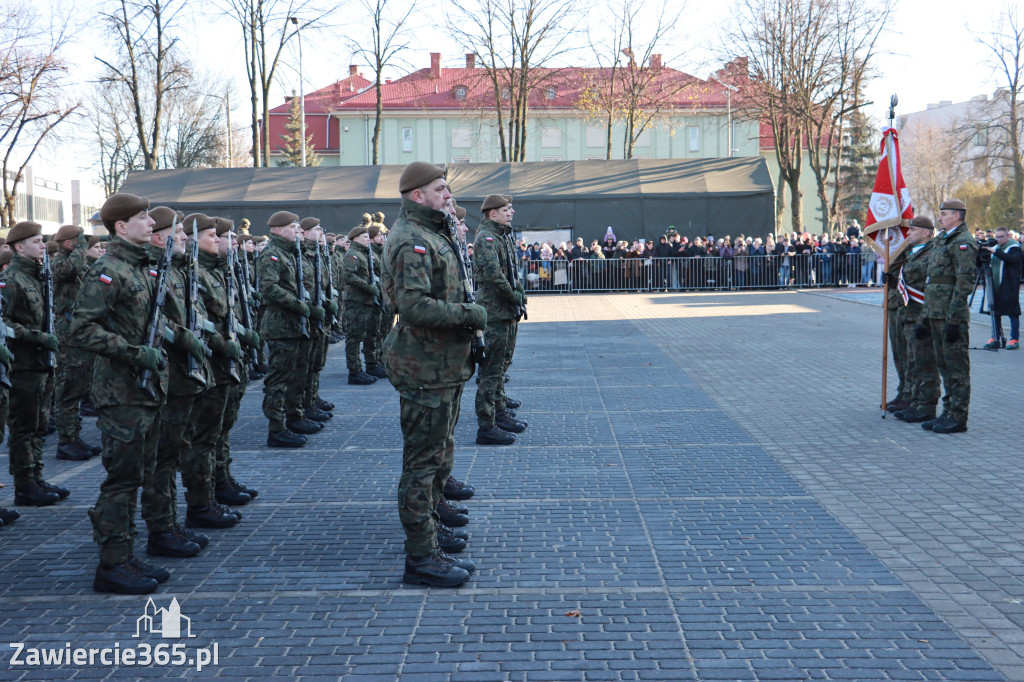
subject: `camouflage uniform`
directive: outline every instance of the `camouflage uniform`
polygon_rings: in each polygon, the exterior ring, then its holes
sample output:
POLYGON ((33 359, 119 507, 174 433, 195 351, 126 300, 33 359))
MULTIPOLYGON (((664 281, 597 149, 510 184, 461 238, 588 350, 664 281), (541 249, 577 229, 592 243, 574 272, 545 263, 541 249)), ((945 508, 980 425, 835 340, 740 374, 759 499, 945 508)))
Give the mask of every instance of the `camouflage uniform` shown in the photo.
POLYGON ((454 443, 453 434, 459 415, 461 396, 465 382, 472 376, 471 338, 466 326, 470 316, 483 311, 464 302, 465 295, 452 242, 445 235, 445 214, 403 199, 401 212, 386 242, 382 267, 383 292, 389 308, 400 316, 385 342, 384 358, 388 377, 400 395, 400 415, 403 438, 403 467, 398 494, 399 516, 406 533, 405 551, 412 556, 427 556, 436 548, 436 508, 453 465, 454 443))
MULTIPOLYGON (((353 242, 345 256, 344 261, 345 297, 346 359, 349 374, 355 374, 363 371, 363 364, 359 356, 361 344, 367 368, 374 367, 374 357, 380 355, 380 351, 375 348, 380 311, 373 301, 377 288, 370 280, 368 260, 369 251, 366 246, 353 242)), ((379 264, 374 260, 375 272, 379 264)))
POLYGON ((346 288, 344 277, 343 263, 346 252, 343 248, 337 245, 332 253, 332 266, 334 269, 334 279, 337 290, 336 302, 339 307, 339 311, 336 321, 336 327, 343 334, 347 334, 347 328, 345 324, 345 294, 346 288))
POLYGON ((102 564, 109 565, 121 564, 134 554, 135 514, 138 492, 148 474, 151 478, 155 462, 160 423, 159 410, 164 401, 168 379, 167 369, 152 371, 150 384, 156 397, 139 388, 140 345, 145 341, 150 304, 155 292, 156 280, 150 273, 153 262, 148 250, 115 236, 108 244, 106 252, 87 273, 75 305, 76 312, 69 331, 72 343, 96 355, 93 379, 93 397, 99 414, 98 425, 103 435, 102 461, 107 474, 94 507, 89 512, 102 564))
POLYGON ((295 381, 301 338, 302 303, 298 297, 294 244, 272 233, 269 243, 257 259, 256 267, 264 310, 259 333, 267 343, 270 352, 268 373, 264 380, 263 412, 268 419, 270 433, 285 430, 287 421, 303 419, 302 404, 295 402, 296 396, 288 393, 289 383, 295 381))
MULTIPOLYGON (((518 333, 519 317, 512 317, 510 325, 510 338, 507 348, 504 369, 506 374, 512 362, 518 333)), ((517 268, 513 273, 516 288, 522 296, 524 311, 527 301, 527 297, 524 285, 517 268)), ((514 256, 517 252, 513 237, 512 229, 510 227, 506 232, 506 243, 510 253, 514 256)), ((503 403, 506 397, 504 393, 504 373, 502 376, 502 394, 500 398, 503 403)))
POLYGON ((923 316, 930 324, 936 364, 944 385, 943 414, 962 424, 967 423, 970 398, 969 323, 970 316, 967 300, 975 285, 977 269, 977 245, 967 225, 963 223, 949 232, 944 231, 936 236, 929 255, 923 316), (959 325, 959 338, 955 341, 947 341, 945 335, 946 325, 959 325))
MULTIPOLYGON (((378 324, 376 332, 376 336, 373 348, 374 353, 373 366, 383 366, 383 342, 394 323, 394 314, 385 306, 385 310, 382 311, 378 309, 378 324)), ((383 259, 384 244, 375 244, 371 242, 370 249, 371 247, 375 260, 375 267, 379 267, 383 259)), ((381 274, 377 272, 378 277, 381 274)))
MULTIPOLYGON (((304 408, 314 407, 319 393, 319 376, 326 365, 330 328, 326 319, 323 323, 311 322, 310 344, 302 402, 304 408)), ((305 261, 304 284, 308 294, 307 299, 309 306, 315 305, 317 285, 319 286, 326 313, 326 291, 329 286, 329 263, 321 257, 321 274, 319 284, 315 276, 318 244, 308 240, 303 242, 305 261)))
MULTIPOLYGON (((923 304, 908 296, 907 302, 901 310, 902 335, 907 353, 906 367, 907 401, 917 408, 929 414, 934 412, 940 395, 938 374, 935 363, 934 351, 931 338, 916 339, 915 328, 922 319, 923 304)), ((918 248, 911 247, 907 250, 906 261, 902 267, 901 275, 907 287, 924 293, 929 258, 932 242, 928 240, 918 248)))
POLYGON ((893 402, 910 403, 910 393, 908 380, 907 357, 908 353, 903 333, 902 313, 903 303, 901 295, 897 289, 897 281, 907 253, 906 249, 890 260, 887 272, 888 292, 887 301, 888 315, 887 319, 888 329, 888 337, 898 380, 897 393, 893 402))
POLYGON ((15 337, 9 341, 9 349, 14 356, 9 377, 11 382, 8 413, 10 473, 17 489, 42 482, 43 463, 42 458, 43 441, 48 423, 54 386, 54 368, 47 363, 48 353, 41 345, 46 336, 43 331, 44 295, 40 263, 16 253, 10 265, 3 273, 4 316, 15 337))
POLYGON ((487 327, 485 331, 486 359, 479 367, 480 383, 477 392, 475 405, 479 429, 486 430, 494 427, 496 414, 505 410, 504 378, 509 346, 512 340, 512 322, 516 303, 515 290, 510 284, 509 261, 505 236, 509 228, 486 218, 478 227, 475 239, 474 270, 477 289, 477 302, 487 310, 487 327))
POLYGON ((61 345, 55 380, 55 417, 59 443, 71 443, 79 440, 81 428, 80 405, 89 395, 94 357, 68 343, 68 329, 71 322, 74 303, 88 266, 86 252, 89 239, 83 234, 75 248, 71 251, 61 248, 51 261, 54 284, 55 330, 61 345))

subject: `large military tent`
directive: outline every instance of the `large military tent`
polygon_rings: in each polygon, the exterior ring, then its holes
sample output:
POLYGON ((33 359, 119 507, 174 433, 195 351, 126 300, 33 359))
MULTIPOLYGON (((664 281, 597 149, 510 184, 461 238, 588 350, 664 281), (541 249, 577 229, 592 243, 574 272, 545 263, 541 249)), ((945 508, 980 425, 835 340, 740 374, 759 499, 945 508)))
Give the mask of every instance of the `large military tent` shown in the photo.
MULTIPOLYGON (((452 164, 447 178, 459 203, 468 209, 471 228, 479 219, 479 204, 489 194, 513 195, 516 212, 514 223, 518 229, 541 230, 566 227, 585 239, 600 239, 610 225, 619 239, 655 239, 671 226, 684 235, 765 234, 774 230, 774 189, 768 168, 763 158, 723 158, 684 160, 610 160, 518 163, 452 164)), ((354 167, 187 169, 134 172, 120 190, 148 197, 154 205, 165 204, 185 212, 200 211, 233 219, 249 218, 254 233, 264 233, 266 220, 275 211, 285 209, 303 216, 318 216, 329 231, 339 232, 357 224, 363 212, 384 211, 389 225, 399 210, 398 179, 404 166, 354 167)))

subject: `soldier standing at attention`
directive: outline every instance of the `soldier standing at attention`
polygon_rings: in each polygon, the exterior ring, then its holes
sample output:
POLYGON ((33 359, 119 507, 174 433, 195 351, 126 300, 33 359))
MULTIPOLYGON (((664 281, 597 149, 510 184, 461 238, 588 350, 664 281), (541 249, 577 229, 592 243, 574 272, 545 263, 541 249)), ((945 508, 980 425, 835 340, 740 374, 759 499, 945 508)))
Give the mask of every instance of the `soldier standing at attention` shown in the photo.
POLYGON ((471 329, 486 329, 487 313, 483 307, 466 303, 455 246, 447 234, 445 210, 451 197, 443 169, 430 163, 415 162, 406 167, 400 177, 401 211, 386 243, 382 268, 382 281, 386 305, 400 317, 385 341, 385 360, 388 377, 400 395, 400 418, 403 437, 403 464, 398 493, 399 516, 406 534, 404 582, 452 588, 465 583, 475 568, 472 562, 447 555, 465 548, 465 535, 440 525, 436 509, 454 462, 454 429, 458 420, 462 391, 473 370, 471 358, 471 329))
POLYGON ((16 506, 47 506, 70 495, 67 489, 47 483, 43 478, 42 448, 49 418, 54 386, 55 359, 59 344, 56 335, 44 332, 44 306, 45 294, 40 262, 46 248, 39 223, 24 221, 16 224, 8 233, 7 242, 15 252, 11 264, 3 274, 4 318, 14 337, 8 341, 10 353, 14 356, 9 377, 11 383, 8 419, 10 472, 14 480, 16 506))
POLYGON ((122 192, 108 198, 99 212, 105 226, 112 236, 106 252, 87 273, 75 304, 75 314, 68 333, 73 344, 97 355, 94 370, 93 396, 99 416, 97 424, 103 435, 102 462, 107 473, 96 502, 89 514, 101 555, 93 586, 96 591, 129 594, 149 594, 170 577, 169 572, 134 558, 135 516, 138 495, 147 474, 155 466, 159 429, 159 410, 164 401, 168 377, 165 357, 160 349, 145 345, 148 318, 157 283, 151 272, 152 261, 146 248, 151 238, 154 221, 148 216, 149 200, 122 192), (148 390, 140 388, 140 372, 149 370, 148 390))
POLYGON ((926 321, 921 319, 924 301, 928 265, 934 228, 931 219, 919 215, 911 220, 908 239, 910 245, 899 276, 899 286, 903 307, 900 312, 900 319, 906 352, 906 373, 907 396, 911 404, 909 408, 893 413, 898 419, 912 423, 921 423, 935 418, 937 402, 940 396, 939 379, 935 364, 934 352, 926 321))
POLYGON ((85 460, 100 453, 103 448, 91 446, 81 439, 81 404, 88 401, 94 357, 70 345, 67 336, 72 316, 73 306, 86 270, 90 265, 86 253, 89 243, 83 229, 74 225, 66 225, 61 227, 51 240, 58 245, 58 250, 52 261, 54 287, 55 329, 61 346, 55 380, 55 415, 58 437, 57 459, 78 461, 85 460))
POLYGON ((953 433, 966 431, 970 398, 969 321, 968 297, 975 287, 977 268, 977 245, 965 221, 966 205, 959 199, 950 199, 940 205, 939 222, 943 229, 935 239, 929 258, 924 306, 922 317, 928 321, 937 365, 944 386, 943 413, 939 418, 923 422, 922 427, 937 433, 953 433))
POLYGON ((326 290, 329 280, 329 262, 322 252, 321 247, 323 232, 319 219, 314 217, 306 217, 299 223, 304 233, 303 247, 304 261, 304 283, 307 293, 307 303, 311 309, 316 306, 317 290, 319 288, 323 318, 312 322, 310 332, 310 349, 306 375, 303 384, 302 402, 304 407, 304 414, 307 419, 323 424, 333 418, 333 413, 321 408, 319 400, 319 379, 320 373, 326 365, 330 329, 327 319, 336 312, 336 306, 328 299, 326 290), (320 281, 316 280, 316 265, 319 249, 320 281))
MULTIPOLYGON (((381 291, 377 283, 371 279, 369 259, 373 257, 370 251, 370 240, 367 226, 360 225, 352 229, 348 236, 351 244, 343 262, 343 269, 345 285, 345 297, 346 361, 349 374, 348 383, 355 385, 367 385, 375 383, 380 376, 363 371, 363 362, 360 358, 360 347, 365 358, 368 370, 376 370, 380 375, 387 376, 382 368, 374 368, 373 362, 380 310, 375 303, 381 301, 381 291)), ((376 276, 378 267, 373 269, 376 276)))
POLYGON ((267 343, 269 350, 269 369, 264 381, 263 411, 269 422, 268 447, 302 447, 307 441, 306 436, 296 433, 287 427, 289 422, 298 422, 304 419, 301 403, 294 404, 288 400, 289 383, 295 381, 298 366, 298 356, 303 335, 302 325, 308 326, 310 309, 298 296, 294 242, 299 218, 293 213, 281 211, 272 215, 268 221, 271 234, 267 245, 257 259, 256 268, 263 308, 260 335, 267 343))
MULTIPOLYGON (((394 315, 385 305, 383 310, 378 308, 376 312, 377 324, 372 350, 373 354, 372 363, 368 362, 367 373, 378 378, 387 378, 383 366, 382 343, 393 325, 394 315)), ((368 229, 368 235, 370 240, 369 249, 374 259, 375 273, 379 278, 380 263, 382 262, 384 246, 388 231, 383 222, 384 214, 379 212, 374 214, 375 220, 368 229)))
POLYGON ((897 394, 895 398, 887 403, 885 409, 892 414, 906 409, 911 406, 907 359, 908 352, 902 330, 902 315, 904 307, 901 294, 897 286, 899 276, 907 257, 907 250, 903 249, 895 258, 890 259, 889 267, 884 276, 883 283, 888 280, 888 297, 886 302, 888 309, 888 336, 894 364, 898 376, 897 394))

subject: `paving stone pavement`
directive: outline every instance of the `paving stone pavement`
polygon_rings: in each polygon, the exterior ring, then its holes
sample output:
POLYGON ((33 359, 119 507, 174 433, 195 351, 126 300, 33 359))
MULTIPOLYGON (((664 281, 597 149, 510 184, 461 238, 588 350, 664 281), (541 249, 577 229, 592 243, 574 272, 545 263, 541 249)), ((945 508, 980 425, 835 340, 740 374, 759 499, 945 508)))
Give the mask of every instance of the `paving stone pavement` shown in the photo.
MULTIPOLYGON (((941 437, 878 415, 881 314, 876 306, 823 292, 534 296, 507 387, 531 425, 513 447, 475 447, 474 382, 467 387, 457 434, 456 475, 476 485, 468 555, 479 568, 467 586, 451 592, 402 586, 402 539, 394 504, 401 445, 397 395, 385 381, 370 387, 348 387, 342 347, 333 345, 322 394, 339 405, 334 420, 301 451, 267 450, 259 383, 249 389, 233 439, 236 477, 261 491, 237 528, 213 532, 211 545, 194 560, 159 559, 174 575, 153 597, 158 609, 177 599, 195 638, 176 639, 136 631, 147 598, 97 595, 90 589, 96 554, 87 515, 103 473, 99 462, 56 462, 52 437, 45 457, 47 477, 72 488, 72 498, 51 508, 22 510, 24 517, 0 532, 0 679, 189 677, 384 680, 749 680, 753 679, 1024 680, 1022 496, 1018 432, 1005 426, 1019 402, 1020 356, 1005 352, 974 354, 975 394, 969 433, 941 437), (219 660, 199 673, 191 666, 13 665, 11 642, 42 649, 117 647, 121 650, 185 643, 186 659, 216 644, 219 660)), ((0 506, 11 506, 13 489, 0 489, 0 506)), ((98 440, 93 420, 87 420, 86 440, 98 440)))

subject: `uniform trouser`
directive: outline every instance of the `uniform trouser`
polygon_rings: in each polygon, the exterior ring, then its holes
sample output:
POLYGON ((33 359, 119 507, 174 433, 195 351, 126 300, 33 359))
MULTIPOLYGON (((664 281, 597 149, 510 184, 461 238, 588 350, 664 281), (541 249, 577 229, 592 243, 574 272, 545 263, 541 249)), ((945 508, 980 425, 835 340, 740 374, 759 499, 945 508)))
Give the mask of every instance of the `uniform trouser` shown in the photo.
POLYGON ((379 311, 378 325, 373 350, 374 355, 373 360, 373 366, 383 366, 383 341, 386 337, 394 323, 394 314, 390 311, 386 307, 384 311, 379 311))
POLYGON ((9 389, 0 383, 0 443, 5 436, 9 410, 9 389))
POLYGON ((59 443, 71 443, 80 437, 81 424, 80 405, 88 397, 91 386, 94 358, 92 354, 77 348, 69 347, 61 351, 55 377, 55 418, 59 443))
POLYGON ((960 322, 960 335, 956 342, 946 342, 944 335, 945 320, 929 319, 936 366, 943 381, 944 393, 942 398, 943 414, 961 423, 966 423, 968 418, 970 397, 969 323, 960 322))
POLYGON ((196 400, 201 394, 186 395, 170 395, 160 409, 160 422, 154 467, 145 478, 142 495, 142 513, 151 534, 169 530, 177 521, 177 490, 176 479, 180 468, 184 480, 189 478, 193 464, 191 453, 191 440, 194 434, 193 420, 196 400))
POLYGON ((213 465, 213 483, 224 482, 231 477, 230 465, 233 460, 230 455, 230 432, 237 421, 241 403, 246 390, 246 382, 238 384, 231 384, 227 386, 225 406, 220 433, 215 445, 215 455, 213 465))
POLYGON ((16 371, 9 374, 12 385, 8 410, 9 444, 9 471, 16 487, 23 487, 42 480, 43 463, 42 459, 43 441, 48 423, 54 386, 54 375, 52 371, 16 371))
POLYGON ((374 366, 374 358, 380 356, 381 350, 375 347, 378 345, 377 330, 379 323, 379 309, 371 305, 365 305, 353 302, 348 304, 345 309, 346 331, 346 362, 349 373, 354 374, 362 371, 363 365, 360 355, 360 345, 368 367, 374 366))
POLYGON ((454 460, 454 430, 458 422, 463 384, 456 387, 421 391, 400 394, 400 418, 403 437, 403 466, 398 492, 399 517, 406 534, 405 547, 406 553, 415 556, 425 556, 433 552, 436 545, 437 506, 440 501, 445 483, 452 469, 454 460))
POLYGON ((268 372, 264 380, 262 409, 269 422, 269 431, 273 433, 285 429, 288 421, 302 419, 302 405, 294 402, 294 394, 289 394, 289 384, 294 383, 299 365, 300 339, 275 339, 268 342, 269 354, 268 372))
POLYGON ((110 566, 124 562, 133 555, 135 538, 137 534, 135 523, 136 507, 139 490, 147 479, 152 479, 160 428, 160 409, 155 406, 119 406, 98 407, 98 423, 103 439, 102 463, 108 475, 100 487, 99 497, 88 513, 93 524, 93 539, 99 546, 101 563, 110 566))
POLYGON ((907 351, 907 382, 909 386, 908 399, 914 406, 926 412, 934 412, 940 396, 939 377, 936 367, 934 352, 931 338, 917 339, 914 330, 918 319, 903 322, 903 335, 907 351))
POLYGON ((221 436, 223 423, 231 390, 238 386, 225 377, 217 376, 217 385, 204 391, 197 400, 194 408, 193 421, 195 425, 195 432, 191 441, 190 456, 192 465, 188 476, 182 467, 182 481, 186 488, 185 497, 189 508, 197 508, 209 504, 213 499, 213 474, 217 443, 221 436))
POLYGON ((508 320, 496 320, 488 323, 484 334, 485 340, 485 358, 478 368, 480 381, 476 396, 475 406, 479 429, 486 430, 492 428, 495 423, 496 414, 505 409, 504 378, 506 368, 508 346, 511 340, 511 330, 512 322, 508 320))
POLYGON ((888 335, 894 363, 898 378, 897 394, 894 401, 909 402, 909 385, 907 381, 907 352, 906 341, 904 336, 901 311, 889 309, 888 314, 888 335))
POLYGON ((313 337, 315 343, 309 364, 305 387, 305 392, 303 396, 303 407, 308 408, 313 406, 319 394, 320 373, 326 365, 327 353, 329 344, 328 329, 326 325, 324 333, 314 332, 313 337))

